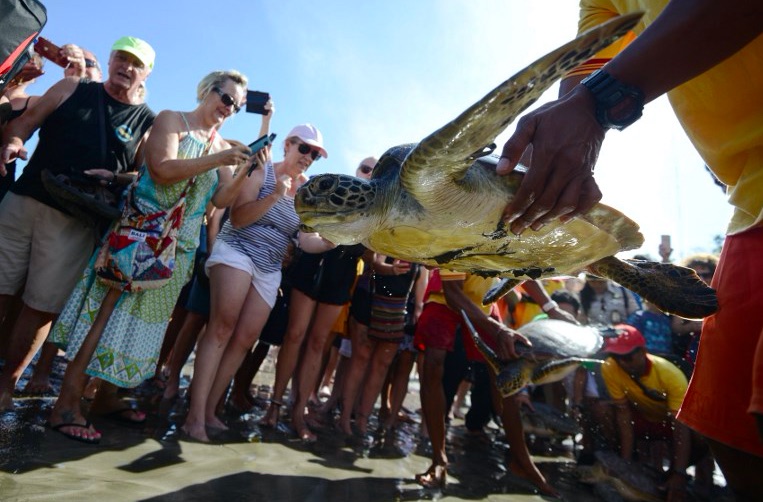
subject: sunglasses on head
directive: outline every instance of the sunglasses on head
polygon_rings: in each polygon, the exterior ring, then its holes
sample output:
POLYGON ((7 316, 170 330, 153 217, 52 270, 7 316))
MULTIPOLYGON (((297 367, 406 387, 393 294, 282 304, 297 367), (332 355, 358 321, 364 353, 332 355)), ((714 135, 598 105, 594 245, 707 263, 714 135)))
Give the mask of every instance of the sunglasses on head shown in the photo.
POLYGON ((233 107, 235 113, 237 113, 241 110, 241 106, 239 106, 234 98, 217 87, 213 87, 212 90, 219 95, 222 102, 226 107, 233 107))
POLYGON ((373 171, 373 167, 363 164, 361 164, 358 168, 362 174, 368 174, 372 172, 373 171))
POLYGON ((313 149, 311 146, 305 143, 299 143, 297 147, 299 153, 303 155, 310 154, 313 161, 319 160, 321 156, 318 150, 313 149))

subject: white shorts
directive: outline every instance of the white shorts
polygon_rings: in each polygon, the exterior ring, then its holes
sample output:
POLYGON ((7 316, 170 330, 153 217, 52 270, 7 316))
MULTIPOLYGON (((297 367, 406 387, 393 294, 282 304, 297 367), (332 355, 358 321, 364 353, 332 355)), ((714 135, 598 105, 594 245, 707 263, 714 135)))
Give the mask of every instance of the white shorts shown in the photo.
POLYGON ((253 286, 267 304, 272 308, 275 304, 279 287, 281 282, 281 271, 266 273, 259 270, 249 257, 238 251, 220 239, 216 239, 211 255, 207 259, 205 268, 208 275, 211 268, 217 265, 224 265, 250 274, 252 278, 251 282, 253 286))

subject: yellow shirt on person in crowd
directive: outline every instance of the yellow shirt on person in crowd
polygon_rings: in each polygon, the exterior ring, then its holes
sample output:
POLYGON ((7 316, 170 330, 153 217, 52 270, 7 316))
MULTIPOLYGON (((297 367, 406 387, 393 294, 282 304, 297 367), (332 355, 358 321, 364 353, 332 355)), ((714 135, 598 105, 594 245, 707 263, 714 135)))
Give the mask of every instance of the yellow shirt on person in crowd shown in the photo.
POLYGON ((644 387, 665 395, 667 399, 663 401, 658 401, 647 396, 642 389, 626 371, 622 369, 612 357, 608 357, 602 365, 601 373, 612 400, 617 401, 626 400, 633 404, 646 419, 653 422, 659 422, 665 420, 669 413, 675 417, 680 407, 688 386, 687 380, 682 371, 668 360, 651 354, 647 354, 648 363, 649 367, 645 376, 638 378, 644 387))

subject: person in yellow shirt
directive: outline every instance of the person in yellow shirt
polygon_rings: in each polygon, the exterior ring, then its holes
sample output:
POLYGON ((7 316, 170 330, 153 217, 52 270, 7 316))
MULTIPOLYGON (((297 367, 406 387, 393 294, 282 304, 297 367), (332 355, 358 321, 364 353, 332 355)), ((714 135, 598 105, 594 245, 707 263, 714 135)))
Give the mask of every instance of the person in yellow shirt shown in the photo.
POLYGON ((635 38, 615 56, 595 57, 560 83, 560 98, 524 116, 505 145, 496 171, 502 175, 510 173, 523 155, 531 158, 530 167, 514 198, 507 205, 503 216, 517 235, 529 228, 536 230, 553 219, 568 220, 588 210, 603 196, 592 175, 607 129, 623 129, 641 117, 643 106, 666 92, 684 130, 714 175, 728 187, 729 201, 734 208, 716 275, 711 285, 717 292, 720 309, 704 322, 695 370, 678 418, 705 437, 730 486, 739 499, 759 499, 763 489, 763 365, 763 291, 758 286, 763 280, 763 94, 763 2, 756 0, 717 1, 710 0, 581 0, 579 27, 581 32, 622 14, 643 11, 645 15, 634 30, 635 38))
MULTIPOLYGON (((688 385, 683 372, 671 362, 661 357, 648 353, 644 336, 637 328, 626 324, 619 324, 615 326, 617 336, 605 339, 604 351, 609 356, 602 365, 601 373, 615 409, 616 425, 619 435, 621 457, 627 460, 634 460, 635 439, 664 440, 669 442, 672 456, 667 485, 670 500, 681 500, 686 489, 687 476, 686 469, 689 464, 693 444, 698 456, 706 457, 708 452, 706 445, 685 425, 675 420, 688 385)), ((697 481, 705 483, 704 489, 709 487, 711 476, 697 481)))

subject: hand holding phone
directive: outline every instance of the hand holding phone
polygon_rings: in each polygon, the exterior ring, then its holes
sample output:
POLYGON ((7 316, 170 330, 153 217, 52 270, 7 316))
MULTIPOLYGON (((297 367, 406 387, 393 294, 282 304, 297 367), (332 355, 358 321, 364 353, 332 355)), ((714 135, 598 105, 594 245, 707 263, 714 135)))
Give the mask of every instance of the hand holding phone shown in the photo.
POLYGON ((61 54, 61 48, 43 37, 38 37, 37 41, 34 45, 34 50, 41 56, 51 61, 62 68, 66 68, 69 64, 69 59, 61 54))
MULTIPOLYGON (((271 145, 276 136, 275 132, 269 135, 265 135, 248 145, 252 152, 250 156, 255 156, 264 148, 271 145)), ((253 162, 246 176, 250 176, 252 172, 256 169, 257 163, 253 162)))

